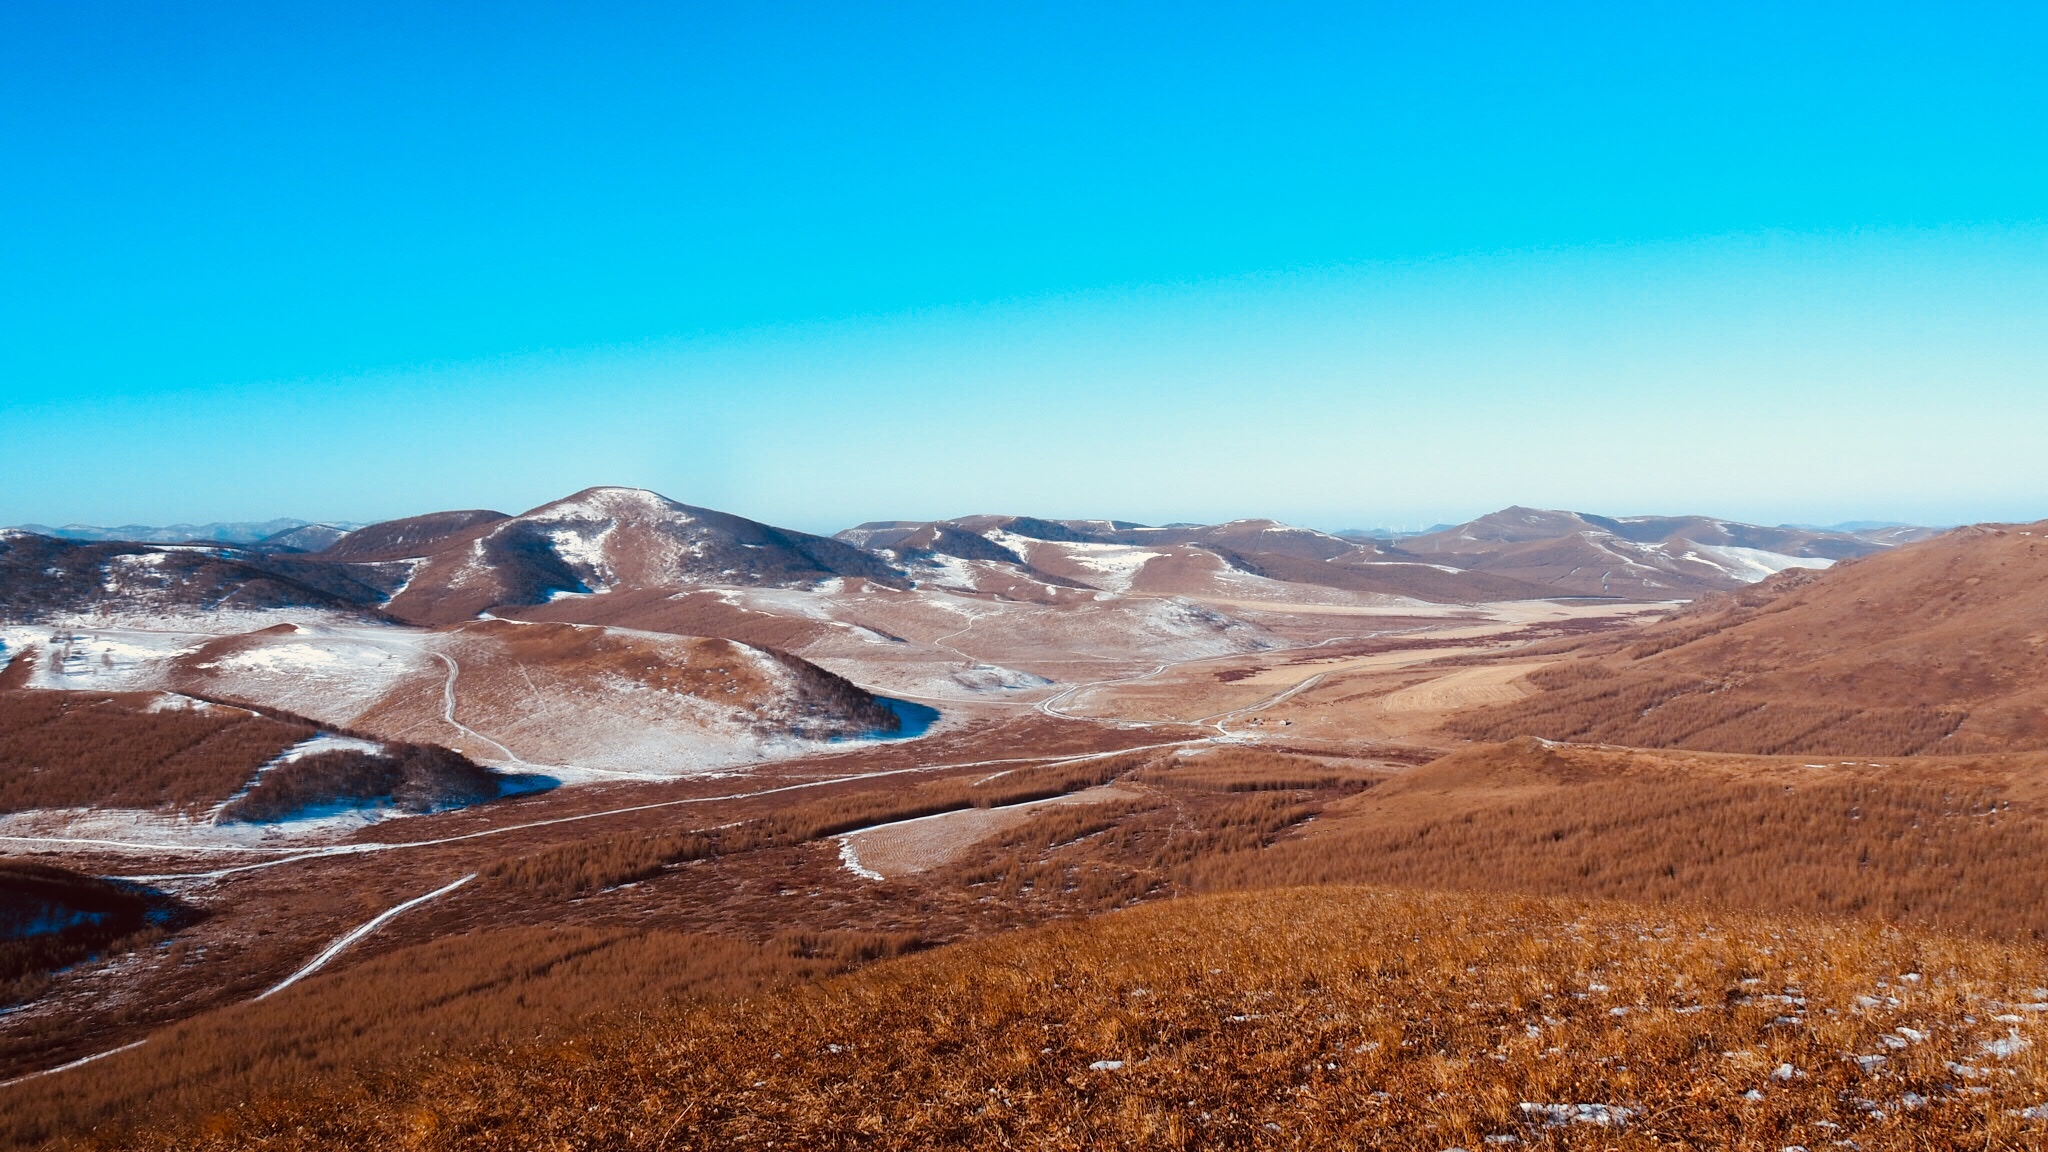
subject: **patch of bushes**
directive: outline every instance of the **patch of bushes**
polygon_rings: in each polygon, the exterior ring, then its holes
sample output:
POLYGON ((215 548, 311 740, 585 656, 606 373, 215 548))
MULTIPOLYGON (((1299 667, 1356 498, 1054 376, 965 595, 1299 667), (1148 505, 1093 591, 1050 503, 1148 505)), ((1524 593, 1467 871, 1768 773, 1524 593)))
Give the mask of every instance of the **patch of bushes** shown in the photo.
POLYGON ((219 817, 222 822, 261 822, 283 820, 308 811, 330 806, 359 807, 382 801, 406 812, 424 812, 482 802, 498 795, 498 781, 491 772, 452 750, 433 745, 393 744, 382 755, 349 749, 313 754, 270 768, 242 795, 224 806, 219 817))

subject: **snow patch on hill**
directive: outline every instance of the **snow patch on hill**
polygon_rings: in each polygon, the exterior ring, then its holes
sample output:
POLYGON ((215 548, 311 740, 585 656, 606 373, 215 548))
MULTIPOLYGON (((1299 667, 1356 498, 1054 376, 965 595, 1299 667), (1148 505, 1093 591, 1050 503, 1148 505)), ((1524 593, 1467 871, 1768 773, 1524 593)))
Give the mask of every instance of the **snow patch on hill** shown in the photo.
POLYGON ((1696 550, 1713 558, 1710 562, 1747 582, 1754 583, 1791 568, 1823 569, 1833 566, 1834 561, 1826 558, 1792 556, 1758 549, 1734 546, 1697 545, 1696 550))

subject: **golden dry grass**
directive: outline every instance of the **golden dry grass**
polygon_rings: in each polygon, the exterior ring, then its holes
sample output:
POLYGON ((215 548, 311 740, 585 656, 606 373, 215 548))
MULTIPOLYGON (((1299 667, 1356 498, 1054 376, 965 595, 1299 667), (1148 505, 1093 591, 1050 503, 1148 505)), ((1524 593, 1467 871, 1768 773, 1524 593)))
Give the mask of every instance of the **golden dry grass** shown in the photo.
POLYGON ((1226 746, 1193 753, 1177 753, 1157 758, 1152 765, 1138 773, 1133 779, 1176 787, 1205 788, 1235 792, 1338 789, 1359 790, 1385 779, 1388 771, 1344 757, 1313 757, 1255 748, 1226 746))
POLYGON ((1201 889, 1302 884, 1370 883, 1581 896, 1874 917, 1996 937, 2048 939, 2048 820, 2042 819, 2040 757, 1839 763, 1561 746, 1526 740, 1460 752, 1331 806, 1307 832, 1261 853, 1202 859, 1191 864, 1187 879, 1201 889))
POLYGON ((1151 761, 1143 752, 1025 768, 979 779, 955 776, 907 786, 895 780, 870 788, 801 801, 774 813, 721 828, 664 833, 624 833, 590 839, 497 861, 488 869, 491 880, 550 896, 571 897, 650 877, 680 863, 769 847, 790 845, 875 825, 973 807, 999 807, 1052 797, 1107 783, 1151 761))
POLYGON ((1547 690, 1533 697, 1474 710, 1446 725, 1453 734, 1488 741, 1535 734, 1549 739, 1764 754, 1913 755, 2048 749, 2048 573, 2048 523, 2024 527, 1977 526, 1843 564, 1824 572, 1794 571, 1709 602, 1634 634, 1581 646, 1584 658, 1536 673, 1529 682, 1547 690))
POLYGON ((237 1110, 194 1128, 122 1138, 123 1146, 157 1149, 906 1149, 1479 1148, 1490 1136, 1547 1148, 1708 1148, 2017 1149, 2038 1147, 2048 1127, 2019 1113, 2048 1101, 2039 952, 1849 923, 1763 919, 1552 900, 1337 888, 1265 892, 1178 901, 891 961, 824 984, 729 1006, 663 1013, 574 1040, 509 1047, 364 1084, 237 1110))
POLYGON ((457 1056, 484 1045, 571 1035, 609 1017, 657 1003, 676 1011, 706 1000, 720 1001, 901 952, 916 945, 912 937, 848 932, 779 933, 762 942, 668 931, 549 926, 465 933, 384 954, 355 967, 301 984, 278 996, 209 1013, 155 1034, 143 1049, 119 1054, 80 1070, 7 1088, 0 1114, 0 1144, 29 1147, 59 1134, 101 1129, 102 1144, 120 1145, 119 1133, 136 1123, 209 1116, 256 1097, 291 1095, 313 1086, 345 1086, 359 1076, 457 1056))
POLYGON ((257 768, 315 731, 312 724, 220 708, 151 710, 161 699, 151 693, 104 693, 22 689, 0 689, 0 812, 87 806, 197 810, 227 798, 252 778, 257 768))

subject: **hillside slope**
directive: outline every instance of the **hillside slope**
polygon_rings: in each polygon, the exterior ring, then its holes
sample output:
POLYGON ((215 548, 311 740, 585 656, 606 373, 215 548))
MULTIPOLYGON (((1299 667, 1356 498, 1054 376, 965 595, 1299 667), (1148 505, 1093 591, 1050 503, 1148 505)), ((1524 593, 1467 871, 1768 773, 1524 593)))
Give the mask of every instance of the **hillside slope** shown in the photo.
POLYGON ((499 607, 540 605, 561 597, 613 591, 679 590, 705 584, 747 587, 809 587, 834 578, 858 578, 893 587, 906 586, 902 573, 875 555, 839 541, 778 528, 722 512, 685 505, 643 490, 600 486, 508 518, 493 519, 489 513, 462 513, 427 524, 370 527, 343 539, 331 555, 412 561, 411 579, 386 607, 393 616, 411 623, 448 625, 499 607), (384 546, 369 552, 373 540, 384 546))
POLYGON ((822 985, 734 1005, 663 1014, 562 1042, 495 1049, 354 1089, 304 1093, 218 1117, 203 1129, 114 1137, 122 1147, 199 1149, 375 1147, 430 1149, 620 1148, 1373 1148, 1436 1151, 1507 1144, 1562 1148, 1722 1147, 2019 1148, 2038 1138, 2048 1070, 2034 1054, 2041 1018, 2010 1011, 2033 996, 2033 953, 1867 927, 1583 903, 1334 888, 1183 900, 890 961, 822 985))
POLYGON ((1402 551, 1462 568, 1542 585, 1552 595, 1603 595, 1655 600, 1693 597, 1704 593, 1739 588, 1789 568, 1824 568, 1837 561, 1881 551, 1927 530, 1876 529, 1861 534, 1834 530, 1759 526, 1700 516, 1657 516, 1613 517, 1515 506, 1444 530, 1400 541, 1402 551))
POLYGON ((1213 525, 1149 526, 1111 520, 1047 520, 1033 517, 979 515, 938 522, 876 522, 841 531, 836 538, 876 551, 933 581, 1016 596, 1018 580, 1139 595, 1271 598, 1288 587, 1407 597, 1439 604, 1535 598, 1555 592, 1514 577, 1467 572, 1373 542, 1362 542, 1260 518, 1213 525))
POLYGON ((2048 521, 2031 525, 1969 527, 1817 573, 1789 573, 1747 592, 1648 629, 1616 652, 1591 648, 1586 656, 1537 672, 1529 681, 1546 691, 1514 703, 1461 716, 1450 727, 1457 734, 1487 740, 1530 734, 1557 740, 1760 753, 1895 755, 2048 748, 2048 521))
POLYGON ((842 678, 783 652, 715 638, 674 636, 573 625, 484 621, 437 633, 428 642, 435 661, 424 674, 398 680, 351 722, 358 727, 404 739, 433 740, 495 762, 539 767, 556 774, 575 769, 653 777, 684 775, 804 750, 816 741, 900 733, 904 720, 886 702, 842 678), (448 721, 443 668, 458 669, 459 729, 448 721))
POLYGON ((387 595, 382 576, 373 568, 336 565, 231 546, 85 542, 59 539, 10 530, 0 533, 0 623, 30 622, 80 616, 185 616, 233 611, 311 609, 357 618, 371 618, 387 595))

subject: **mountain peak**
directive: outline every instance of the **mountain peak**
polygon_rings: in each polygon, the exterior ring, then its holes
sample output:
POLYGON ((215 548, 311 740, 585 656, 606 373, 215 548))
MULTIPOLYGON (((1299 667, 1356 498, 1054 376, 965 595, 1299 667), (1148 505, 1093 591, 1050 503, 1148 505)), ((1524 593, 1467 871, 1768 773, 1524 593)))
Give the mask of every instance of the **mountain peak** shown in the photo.
POLYGON ((690 507, 647 489, 619 486, 592 486, 562 499, 544 504, 525 513, 523 519, 611 519, 638 514, 668 517, 689 513, 690 507))

